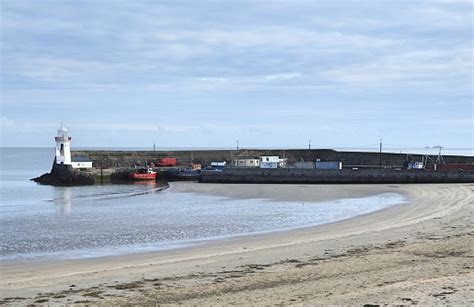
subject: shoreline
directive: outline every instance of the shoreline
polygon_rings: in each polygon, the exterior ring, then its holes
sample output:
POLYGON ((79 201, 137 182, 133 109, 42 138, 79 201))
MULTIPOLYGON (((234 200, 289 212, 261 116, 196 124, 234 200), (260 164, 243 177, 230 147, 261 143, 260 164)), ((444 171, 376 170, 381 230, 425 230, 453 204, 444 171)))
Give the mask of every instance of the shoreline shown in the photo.
MULTIPOLYGON (((333 223, 281 232, 247 236, 243 238, 230 238, 187 248, 95 259, 77 260, 36 265, 25 263, 1 268, 0 294, 4 303, 21 305, 41 301, 52 303, 70 303, 86 301, 91 304, 155 303, 222 304, 252 302, 265 304, 314 302, 331 304, 358 303, 371 288, 357 294, 351 280, 358 276, 362 277, 365 272, 348 272, 363 265, 348 264, 367 258, 373 259, 362 266, 366 268, 375 265, 381 272, 374 271, 374 279, 385 271, 382 264, 406 255, 404 249, 414 249, 415 253, 422 254, 447 244, 455 246, 460 255, 451 257, 425 256, 432 262, 427 262, 419 255, 398 265, 400 269, 412 265, 426 273, 433 272, 431 279, 448 278, 450 287, 455 284, 458 290, 448 296, 451 302, 463 303, 470 293, 462 285, 468 277, 472 277, 472 269, 459 267, 459 261, 469 261, 473 251, 465 251, 467 245, 472 242, 472 210, 469 206, 473 199, 474 184, 457 184, 453 185, 400 185, 382 186, 386 189, 397 189, 409 197, 406 203, 333 223), (331 290, 331 294, 314 292, 314 283, 323 280, 322 276, 331 275, 331 266, 345 273, 338 278, 352 285, 331 290), (304 289, 302 298, 290 296, 295 293, 294 286, 304 289), (452 274, 438 274, 435 270, 450 270, 452 274), (5 300, 9 297, 18 297, 14 300, 5 300), (327 270, 317 271, 327 266, 327 270)), ((390 293, 401 293, 393 286, 401 283, 417 295, 420 302, 435 302, 439 296, 428 296, 436 284, 431 284, 428 290, 419 289, 418 271, 413 269, 395 275, 400 281, 378 287, 381 293, 391 287, 390 293)), ((371 297, 381 302, 395 303, 401 300, 386 294, 378 296, 372 293, 371 297)), ((319 286, 323 288, 335 281, 329 279, 319 286)))

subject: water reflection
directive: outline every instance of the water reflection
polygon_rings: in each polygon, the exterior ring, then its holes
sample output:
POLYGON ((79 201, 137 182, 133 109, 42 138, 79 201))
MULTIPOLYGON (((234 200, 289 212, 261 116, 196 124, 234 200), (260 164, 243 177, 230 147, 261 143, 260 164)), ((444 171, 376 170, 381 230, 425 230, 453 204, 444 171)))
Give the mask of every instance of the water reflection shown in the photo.
POLYGON ((54 201, 59 207, 60 212, 62 216, 70 215, 72 211, 72 196, 71 198, 72 188, 70 187, 63 187, 59 188, 55 188, 55 196, 54 201))
POLYGON ((66 216, 72 214, 72 203, 81 204, 92 201, 100 203, 105 201, 109 201, 139 196, 142 195, 159 192, 168 188, 169 186, 166 181, 157 181, 152 180, 148 181, 141 181, 129 182, 125 184, 99 185, 88 187, 54 187, 54 195, 51 202, 55 203, 59 210, 61 215, 66 216))
POLYGON ((147 180, 145 181, 135 181, 134 180, 133 185, 138 186, 142 186, 148 188, 154 188, 158 187, 158 182, 154 180, 147 180))

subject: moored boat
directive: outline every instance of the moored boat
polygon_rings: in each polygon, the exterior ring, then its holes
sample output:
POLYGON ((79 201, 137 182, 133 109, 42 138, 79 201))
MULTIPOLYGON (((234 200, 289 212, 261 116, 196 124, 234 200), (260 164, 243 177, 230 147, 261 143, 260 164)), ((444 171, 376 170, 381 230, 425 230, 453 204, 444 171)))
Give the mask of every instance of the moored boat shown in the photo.
POLYGON ((157 177, 157 173, 151 168, 144 168, 142 169, 137 169, 135 172, 131 173, 128 175, 129 179, 138 180, 155 180, 157 177))

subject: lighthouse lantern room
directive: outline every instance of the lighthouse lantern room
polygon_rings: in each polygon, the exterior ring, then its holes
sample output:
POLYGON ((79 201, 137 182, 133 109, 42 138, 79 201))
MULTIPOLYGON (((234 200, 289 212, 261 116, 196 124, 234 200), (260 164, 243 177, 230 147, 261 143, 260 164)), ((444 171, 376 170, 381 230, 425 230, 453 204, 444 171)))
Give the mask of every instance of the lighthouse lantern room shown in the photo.
POLYGON ((69 132, 67 128, 66 128, 64 124, 61 124, 61 126, 58 130, 57 136, 55 137, 56 145, 56 164, 72 165, 71 158, 71 154, 70 147, 71 137, 69 136, 69 132))

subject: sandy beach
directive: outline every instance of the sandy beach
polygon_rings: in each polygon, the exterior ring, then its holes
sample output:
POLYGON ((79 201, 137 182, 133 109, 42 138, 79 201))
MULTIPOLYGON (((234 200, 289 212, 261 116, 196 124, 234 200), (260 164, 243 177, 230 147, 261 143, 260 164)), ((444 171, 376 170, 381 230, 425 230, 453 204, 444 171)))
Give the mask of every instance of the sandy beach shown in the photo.
POLYGON ((408 197, 406 203, 334 223, 289 231, 237 237, 215 241, 204 242, 196 246, 162 251, 78 260, 60 260, 52 262, 3 262, 0 268, 0 303, 13 306, 81 304, 86 305, 148 304, 221 305, 365 305, 401 304, 440 305, 474 305, 474 233, 473 220, 474 184, 426 185, 224 185, 181 183, 172 185, 171 189, 179 192, 202 193, 233 198, 264 198, 301 201, 321 201, 350 197, 363 197, 385 193, 399 193, 408 197))

